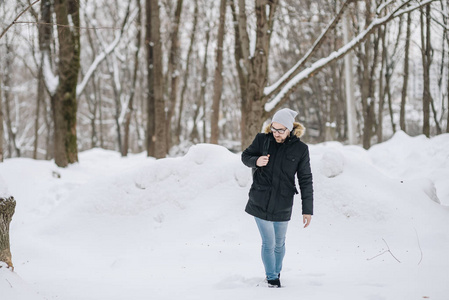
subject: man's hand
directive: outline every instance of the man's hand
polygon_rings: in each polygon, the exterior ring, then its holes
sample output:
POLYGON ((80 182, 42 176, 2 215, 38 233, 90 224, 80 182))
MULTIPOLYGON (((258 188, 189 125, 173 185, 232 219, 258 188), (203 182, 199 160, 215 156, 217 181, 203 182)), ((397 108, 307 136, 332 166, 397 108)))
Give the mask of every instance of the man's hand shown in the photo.
POLYGON ((312 216, 310 215, 303 215, 303 220, 304 228, 308 227, 310 224, 312 216))
POLYGON ((267 156, 261 156, 257 159, 256 164, 259 167, 263 167, 267 165, 269 161, 269 155, 270 157, 269 153, 267 156))

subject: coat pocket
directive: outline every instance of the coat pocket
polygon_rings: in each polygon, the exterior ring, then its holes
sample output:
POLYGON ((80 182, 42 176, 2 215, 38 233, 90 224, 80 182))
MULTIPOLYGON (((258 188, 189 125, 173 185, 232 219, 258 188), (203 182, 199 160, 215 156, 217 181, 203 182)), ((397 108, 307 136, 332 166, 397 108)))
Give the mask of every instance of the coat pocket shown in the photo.
POLYGON ((282 166, 285 173, 287 173, 288 176, 293 176, 295 173, 298 165, 299 159, 299 158, 293 155, 286 155, 283 161, 283 166, 282 166))
POLYGON ((265 208, 268 206, 268 202, 270 197, 270 186, 257 184, 253 184, 249 192, 249 201, 253 204, 260 207, 265 208))

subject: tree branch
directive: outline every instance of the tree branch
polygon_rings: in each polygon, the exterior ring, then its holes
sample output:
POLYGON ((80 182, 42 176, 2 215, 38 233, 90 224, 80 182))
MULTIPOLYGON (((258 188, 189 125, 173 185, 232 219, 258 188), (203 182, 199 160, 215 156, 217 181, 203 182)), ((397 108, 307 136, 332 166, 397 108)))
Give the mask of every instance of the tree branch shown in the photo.
MULTIPOLYGON (((387 23, 391 20, 402 15, 410 12, 419 8, 430 4, 437 0, 427 0, 416 3, 418 4, 402 9, 401 8, 412 1, 407 1, 400 4, 399 7, 394 10, 387 15, 381 18, 375 18, 368 27, 351 41, 338 50, 333 52, 327 57, 321 59, 314 63, 308 68, 305 69, 289 80, 285 79, 283 80, 284 86, 278 91, 273 99, 265 104, 265 111, 270 112, 278 108, 287 100, 289 95, 296 90, 297 86, 316 74, 319 71, 331 63, 345 56, 350 51, 356 47, 362 42, 377 28, 387 23)), ((275 95, 270 91, 269 95, 275 95)))
POLYGON ((301 60, 298 61, 293 68, 292 68, 274 84, 264 89, 264 93, 269 100, 273 95, 278 93, 290 80, 299 73, 299 69, 305 65, 305 64, 310 58, 319 48, 323 43, 327 37, 328 33, 335 28, 338 22, 349 4, 355 0, 346 0, 346 1, 340 9, 340 10, 337 14, 332 21, 322 33, 301 60))
POLYGON ((242 53, 243 59, 242 66, 245 73, 248 74, 249 72, 250 64, 249 64, 251 53, 249 36, 247 30, 247 18, 245 8, 245 0, 238 0, 238 24, 240 41, 240 45, 242 53))
POLYGON ((80 84, 78 84, 76 91, 77 97, 81 95, 85 88, 88 82, 99 65, 116 47, 120 41, 122 36, 130 14, 130 1, 127 8, 126 14, 121 27, 120 33, 108 47, 96 57, 94 61, 89 68, 80 84))
POLYGON ((18 19, 29 9, 35 4, 39 2, 41 0, 36 0, 36 1, 32 3, 16 17, 12 23, 6 27, 2 33, 1 32, 0 39, 4 36, 4 35, 12 26, 12 25, 16 24, 18 19))

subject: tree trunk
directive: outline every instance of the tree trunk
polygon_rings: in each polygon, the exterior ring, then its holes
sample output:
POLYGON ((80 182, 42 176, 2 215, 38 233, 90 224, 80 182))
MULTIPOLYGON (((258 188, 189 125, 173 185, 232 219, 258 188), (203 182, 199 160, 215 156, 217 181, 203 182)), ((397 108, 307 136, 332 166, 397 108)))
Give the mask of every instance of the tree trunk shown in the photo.
POLYGON ((98 101, 99 127, 99 134, 100 148, 104 148, 105 147, 104 142, 104 138, 103 131, 104 133, 103 126, 104 128, 103 115, 103 100, 101 90, 101 85, 99 81, 98 86, 98 91, 100 91, 98 94, 98 101))
MULTIPOLYGON (((97 147, 98 140, 97 129, 96 122, 97 124, 97 113, 99 106, 99 94, 101 93, 98 89, 99 81, 97 85, 97 76, 94 74, 92 74, 92 78, 90 82, 92 87, 92 91, 87 91, 87 86, 84 92, 86 101, 90 115, 89 118, 91 126, 91 134, 90 147, 93 148, 97 147)), ((92 30, 87 30, 86 33, 89 44, 92 52, 92 56, 95 57, 97 56, 97 53, 94 42, 94 38, 92 36, 92 30)))
POLYGON ((51 97, 49 100, 50 104, 46 102, 45 107, 46 109, 44 115, 45 126, 47 133, 45 141, 46 148, 46 152, 45 159, 48 160, 54 158, 54 148, 53 144, 54 140, 54 127, 51 108, 51 97))
POLYGON ((382 43, 382 50, 380 68, 380 72, 378 80, 379 82, 378 86, 379 86, 378 90, 379 94, 378 116, 377 137, 377 143, 381 143, 383 140, 383 113, 385 98, 385 94, 388 87, 389 90, 387 59, 387 47, 385 38, 387 29, 384 27, 380 27, 379 31, 379 35, 382 43), (385 76, 385 90, 383 85, 384 81, 385 76))
POLYGON ((264 100, 264 89, 267 85, 268 63, 269 50, 271 33, 274 15, 278 1, 272 1, 268 2, 261 0, 256 0, 255 6, 256 22, 257 27, 255 48, 254 55, 250 60, 251 65, 248 76, 248 85, 246 107, 247 116, 246 121, 244 135, 242 139, 242 149, 249 146, 257 133, 261 131, 261 125, 266 115, 264 107, 266 100, 264 100))
MULTIPOLYGON (((195 105, 195 110, 193 118, 193 127, 190 136, 190 140, 194 143, 198 143, 200 140, 200 135, 198 129, 198 117, 204 102, 205 102, 205 98, 206 88, 208 73, 207 65, 208 61, 208 49, 210 38, 210 27, 208 23, 206 30, 206 35, 204 60, 203 62, 201 80, 200 96, 198 98, 195 105)), ((205 108, 206 108, 204 105, 204 119, 206 113, 205 108)), ((202 142, 207 142, 204 138, 202 142)))
MULTIPOLYGON (((52 26, 41 25, 38 26, 39 42, 39 49, 41 53, 41 58, 39 66, 38 79, 37 103, 36 112, 35 126, 34 133, 35 138, 34 141, 33 158, 36 159, 37 158, 37 154, 39 135, 38 131, 39 129, 39 119, 41 106, 45 104, 45 81, 43 72, 44 58, 44 53, 47 53, 49 56, 51 43, 52 33, 52 26)), ((51 24, 51 4, 50 0, 41 0, 41 11, 40 22, 44 24, 51 24)))
POLYGON ((423 69, 423 134, 430 138, 430 96, 431 98, 430 89, 430 58, 431 60, 430 51, 430 6, 426 6, 426 13, 424 13, 423 9, 420 9, 421 31, 421 49, 423 69), (426 22, 424 22, 424 17, 426 14, 426 22))
POLYGON ((434 100, 431 96, 430 100, 430 104, 432 109, 433 117, 434 115, 434 120, 436 128, 436 134, 438 135, 442 133, 442 131, 439 122, 436 109, 435 110, 434 100))
MULTIPOLYGON (((369 149, 371 145, 371 139, 373 135, 373 127, 374 129, 376 119, 374 91, 374 73, 377 67, 378 62, 379 44, 379 36, 377 36, 373 33, 360 47, 361 50, 359 54, 361 72, 359 72, 361 77, 359 81, 361 92, 361 97, 363 109, 363 146, 365 149, 369 149)), ((365 0, 365 24, 371 24, 372 20, 372 15, 371 0, 365 0)))
POLYGON ((51 98, 54 123, 54 147, 55 163, 62 168, 78 161, 77 137, 76 128, 77 105, 76 92, 77 83, 80 66, 80 55, 79 2, 76 0, 55 0, 54 4, 57 23, 66 27, 58 27, 59 55, 59 61, 58 70, 59 84, 55 94, 51 98))
MULTIPOLYGON (((242 63, 247 61, 243 54, 244 50, 242 49, 249 46, 243 43, 242 35, 247 35, 246 28, 242 28, 245 32, 242 33, 240 29, 239 15, 242 14, 245 16, 244 5, 240 9, 244 10, 242 11, 239 10, 239 14, 236 11, 234 0, 231 0, 230 6, 233 13, 234 29, 235 35, 234 42, 234 59, 235 59, 239 82, 241 105, 241 113, 240 134, 242 142, 246 125, 246 119, 247 113, 246 109, 247 91, 247 85, 246 68, 240 64, 242 63)), ((242 23, 246 24, 245 18, 242 23)))
MULTIPOLYGON (((356 144, 357 139, 356 128, 356 115, 355 98, 354 85, 353 62, 353 52, 347 54, 344 58, 345 66, 345 85, 346 107, 346 123, 348 142, 352 145, 356 144)), ((350 26, 349 19, 350 17, 348 13, 345 13, 343 22, 343 26, 344 34, 343 32, 344 43, 346 44, 350 41, 349 34, 349 30, 350 26)))
POLYGON ((0 198, 0 260, 6 263, 9 267, 13 268, 12 257, 10 249, 9 226, 15 211, 16 202, 12 196, 8 198, 0 198))
POLYGON ((222 93, 223 77, 223 50, 225 22, 226 8, 226 0, 220 0, 220 10, 219 25, 217 41, 216 64, 214 78, 214 89, 212 109, 211 124, 211 132, 210 143, 214 144, 218 144, 219 134, 219 126, 218 128, 219 119, 220 105, 222 93))
POLYGON ((129 149, 129 138, 131 118, 134 110, 133 103, 134 98, 135 94, 135 90, 137 81, 137 76, 139 65, 139 54, 141 46, 141 7, 140 0, 137 0, 138 11, 136 28, 137 26, 136 43, 137 41, 136 49, 134 57, 134 69, 132 81, 132 85, 130 97, 129 97, 127 110, 125 114, 124 121, 124 135, 122 151, 122 156, 127 156, 129 149))
POLYGON ((17 130, 15 122, 13 121, 10 104, 11 100, 10 94, 11 88, 11 76, 13 73, 12 67, 13 59, 13 53, 11 50, 11 46, 7 40, 5 45, 6 51, 5 60, 4 83, 5 88, 4 93, 4 100, 6 116, 6 122, 8 134, 8 153, 9 157, 13 157, 13 152, 17 158, 21 156, 20 150, 17 144, 16 138, 17 130))
POLYGON ((145 44, 147 52, 147 117, 146 147, 148 156, 155 156, 155 125, 156 127, 155 118, 155 109, 154 86, 153 80, 154 74, 154 44, 152 41, 152 15, 151 2, 154 0, 146 0, 146 19, 145 40, 145 44))
POLYGON ((408 87, 409 71, 409 51, 410 47, 411 27, 411 13, 408 13, 407 18, 407 28, 406 35, 404 61, 404 66, 403 83, 401 96, 400 119, 400 127, 405 133, 406 131, 405 112, 405 107, 406 103, 408 87))
POLYGON ((4 133, 3 120, 3 109, 2 105, 3 101, 2 100, 2 79, 0 76, 0 163, 4 161, 4 157, 3 140, 4 133))
POLYGON ((45 93, 45 89, 44 87, 45 85, 43 77, 43 72, 42 65, 43 61, 40 61, 41 65, 39 66, 38 79, 38 88, 37 95, 35 119, 34 133, 33 154, 33 159, 37 159, 37 153, 39 137, 39 119, 41 107, 42 103, 46 103, 44 101, 45 93))
POLYGON ((150 113, 148 117, 149 122, 154 120, 154 133, 151 139, 154 144, 154 158, 164 158, 167 153, 165 117, 165 105, 163 95, 163 81, 162 58, 162 49, 160 31, 160 26, 159 5, 158 0, 149 0, 149 7, 150 13, 151 31, 149 43, 153 53, 152 60, 152 81, 150 86, 151 88, 150 92, 153 96, 152 98, 154 105, 148 105, 154 108, 154 114, 150 113))
POLYGON ((109 71, 110 73, 113 90, 115 106, 115 113, 114 118, 117 135, 116 136, 117 142, 118 152, 122 153, 122 147, 123 149, 122 143, 121 124, 120 117, 121 119, 122 103, 122 87, 120 83, 115 80, 119 76, 119 69, 117 59, 116 57, 112 57, 112 63, 109 58, 107 58, 109 71))
POLYGON ((190 73, 189 71, 190 67, 190 61, 194 46, 197 28, 198 18, 198 0, 195 0, 194 3, 195 6, 194 11, 194 17, 190 43, 187 55, 186 62, 186 67, 183 79, 183 85, 181 93, 180 100, 179 110, 176 129, 175 137, 176 139, 176 143, 179 144, 181 140, 181 132, 182 130, 181 125, 181 121, 183 117, 184 103, 185 93, 187 89, 188 81, 190 73))
POLYGON ((171 123, 174 113, 177 101, 178 90, 179 80, 179 51, 180 46, 179 39, 179 29, 181 14, 182 10, 183 0, 177 0, 177 2, 174 19, 173 30, 171 34, 171 49, 169 57, 169 77, 171 81, 170 86, 170 92, 169 105, 167 113, 166 124, 166 135, 167 133, 166 142, 167 142, 166 149, 168 150, 171 148, 173 135, 172 132, 171 123))

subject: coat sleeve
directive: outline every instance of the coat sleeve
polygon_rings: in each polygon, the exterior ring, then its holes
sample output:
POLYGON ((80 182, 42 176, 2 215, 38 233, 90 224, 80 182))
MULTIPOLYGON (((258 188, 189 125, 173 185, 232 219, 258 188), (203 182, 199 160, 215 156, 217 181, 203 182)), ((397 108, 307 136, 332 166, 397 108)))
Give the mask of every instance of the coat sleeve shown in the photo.
POLYGON ((302 205, 302 214, 306 214, 313 215, 313 182, 311 169, 310 165, 310 161, 309 150, 306 144, 306 148, 301 157, 300 162, 298 165, 297 176, 300 189, 301 193, 302 205))
POLYGON ((251 168, 258 168, 256 164, 257 159, 262 155, 261 134, 259 133, 255 138, 250 146, 243 151, 241 157, 243 163, 247 166, 251 168))

